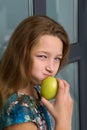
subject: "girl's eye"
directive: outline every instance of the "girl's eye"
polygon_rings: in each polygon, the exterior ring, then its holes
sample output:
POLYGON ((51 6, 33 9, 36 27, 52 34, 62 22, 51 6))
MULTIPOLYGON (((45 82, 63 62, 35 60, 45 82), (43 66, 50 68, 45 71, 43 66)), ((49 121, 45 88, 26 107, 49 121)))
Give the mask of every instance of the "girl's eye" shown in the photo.
POLYGON ((41 59, 44 59, 48 57, 44 55, 43 55, 41 55, 37 56, 41 59))
POLYGON ((56 62, 60 62, 61 60, 61 58, 57 57, 55 59, 56 62))

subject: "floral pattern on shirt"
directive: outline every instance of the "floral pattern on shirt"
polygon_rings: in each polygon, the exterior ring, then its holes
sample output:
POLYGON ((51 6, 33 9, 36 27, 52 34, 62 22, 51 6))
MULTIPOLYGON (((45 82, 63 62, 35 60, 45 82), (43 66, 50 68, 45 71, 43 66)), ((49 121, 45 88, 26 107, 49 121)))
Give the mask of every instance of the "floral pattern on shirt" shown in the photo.
POLYGON ((9 126, 11 126, 13 124, 18 124, 26 122, 32 122, 36 124, 38 129, 39 130, 52 130, 51 128, 51 124, 49 115, 45 106, 38 100, 37 101, 31 96, 26 95, 24 94, 18 93, 14 93, 8 100, 1 111, 0 120, 0 130, 1 130, 6 127, 9 126))

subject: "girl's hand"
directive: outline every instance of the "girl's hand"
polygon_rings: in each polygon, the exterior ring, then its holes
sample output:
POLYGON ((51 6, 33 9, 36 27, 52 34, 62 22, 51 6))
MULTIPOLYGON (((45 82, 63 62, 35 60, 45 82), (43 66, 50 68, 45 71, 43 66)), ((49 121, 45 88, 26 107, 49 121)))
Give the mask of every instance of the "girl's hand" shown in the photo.
POLYGON ((71 127, 72 114, 73 108, 73 101, 70 95, 70 90, 69 92, 70 87, 68 83, 64 80, 60 79, 58 79, 59 87, 58 93, 54 102, 55 103, 50 103, 49 101, 42 97, 41 101, 42 101, 47 108, 48 110, 54 118, 55 119, 56 127, 57 129, 58 127, 62 130, 64 129, 65 130, 71 130, 70 126, 71 127))

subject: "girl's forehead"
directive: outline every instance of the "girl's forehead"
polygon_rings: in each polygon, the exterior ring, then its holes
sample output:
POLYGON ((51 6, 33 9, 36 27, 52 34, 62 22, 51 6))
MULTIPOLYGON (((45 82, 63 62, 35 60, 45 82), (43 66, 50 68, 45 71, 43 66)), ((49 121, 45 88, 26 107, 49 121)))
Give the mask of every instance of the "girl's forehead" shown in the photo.
POLYGON ((57 52, 62 52, 63 47, 63 43, 62 42, 58 37, 50 35, 45 35, 41 37, 40 38, 38 42, 33 48, 32 50, 35 51, 45 51, 54 52, 52 53, 57 52))
POLYGON ((55 46, 63 46, 63 44, 60 38, 57 37, 52 35, 45 35, 41 37, 40 38, 37 45, 40 46, 45 46, 45 44, 47 48, 47 45, 53 46, 57 45, 55 46))

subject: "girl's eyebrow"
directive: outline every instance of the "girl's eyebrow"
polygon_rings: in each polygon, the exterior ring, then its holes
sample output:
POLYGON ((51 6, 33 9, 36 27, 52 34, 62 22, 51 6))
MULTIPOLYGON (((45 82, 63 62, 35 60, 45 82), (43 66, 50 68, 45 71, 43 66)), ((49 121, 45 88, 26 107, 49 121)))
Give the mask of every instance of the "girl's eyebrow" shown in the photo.
MULTIPOLYGON (((49 52, 45 51, 39 51, 36 53, 42 53, 49 54, 49 52)), ((60 54, 55 55, 57 56, 63 57, 63 54, 60 53, 60 54)))
POLYGON ((64 56, 62 54, 58 54, 54 57, 57 57, 62 58, 64 56))
POLYGON ((56 55, 59 56, 61 56, 62 58, 63 54, 59 53, 61 54, 56 55))

